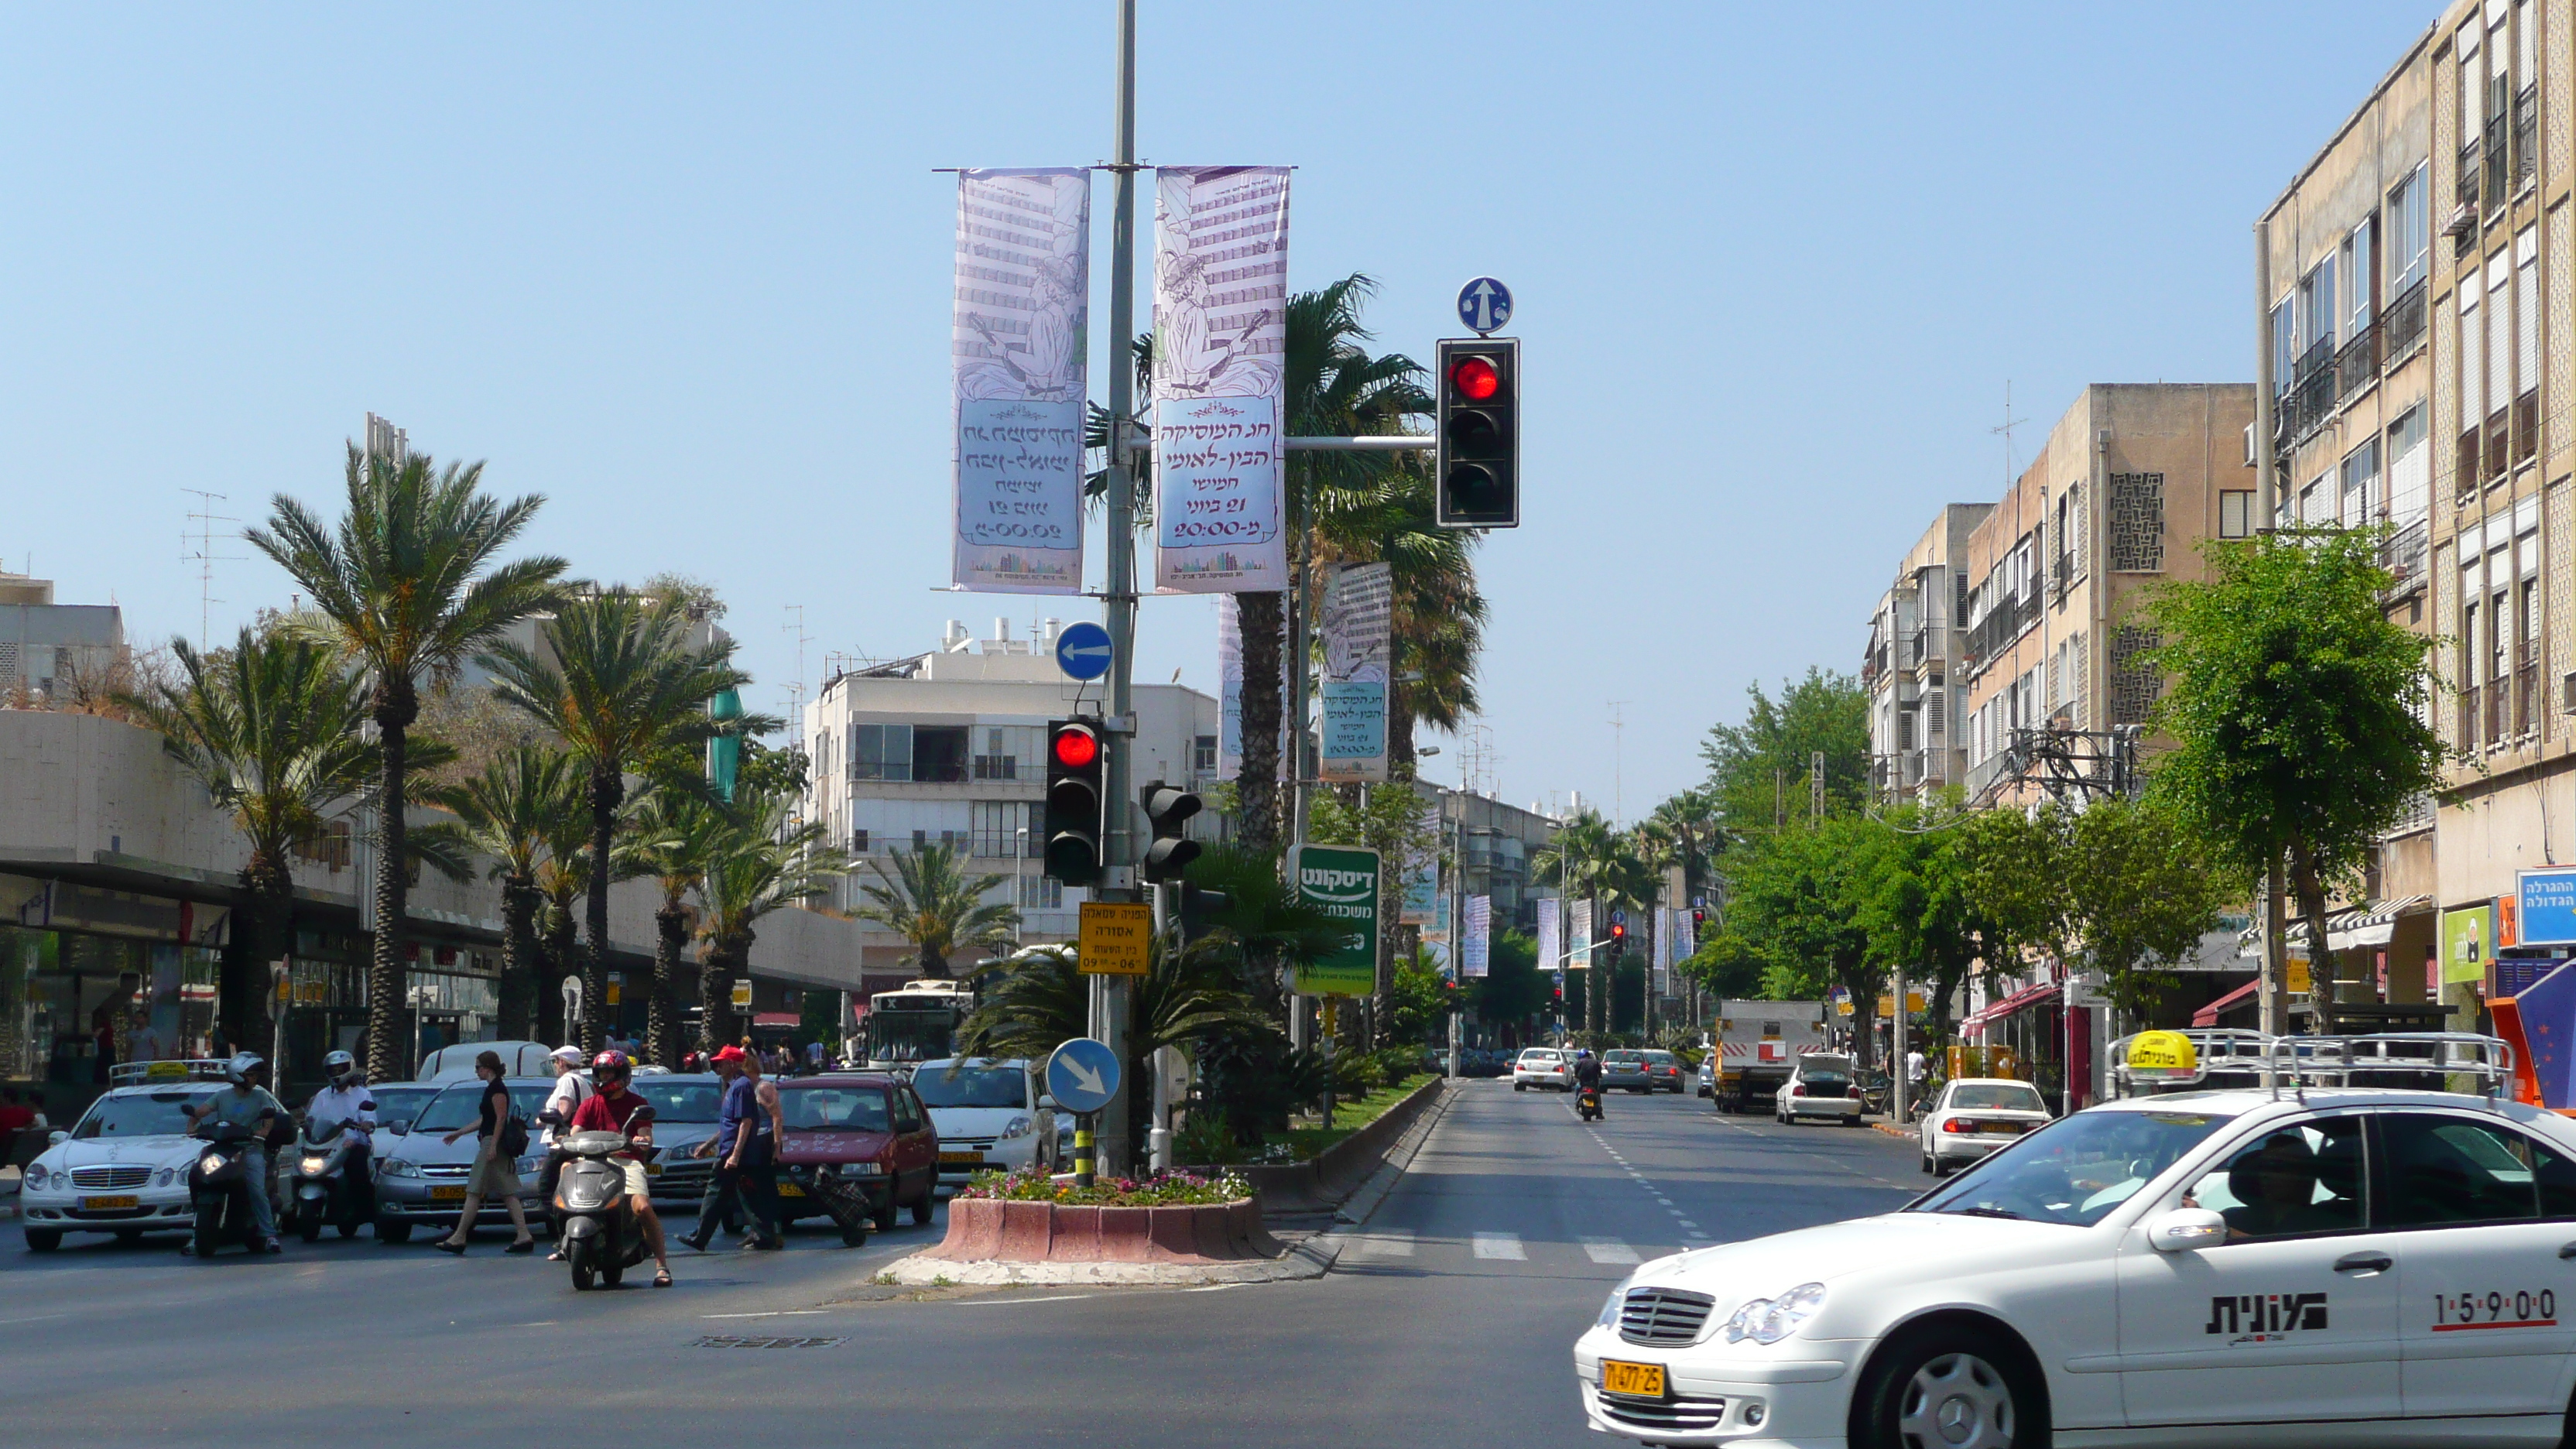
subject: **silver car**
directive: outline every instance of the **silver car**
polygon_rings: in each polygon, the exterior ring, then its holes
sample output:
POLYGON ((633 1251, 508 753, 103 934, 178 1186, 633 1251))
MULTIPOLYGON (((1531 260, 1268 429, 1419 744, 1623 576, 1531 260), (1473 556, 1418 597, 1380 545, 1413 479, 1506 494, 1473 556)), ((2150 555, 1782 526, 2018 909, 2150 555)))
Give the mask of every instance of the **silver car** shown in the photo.
POLYGON ((1619 1088, 1634 1093, 1651 1093, 1653 1084, 1644 1052, 1633 1049, 1611 1049, 1601 1056, 1601 1085, 1606 1089, 1619 1088))
MULTIPOLYGON (((457 1221, 478 1146, 474 1130, 480 1121, 481 1081, 451 1083, 423 1107, 406 1132, 378 1138, 375 1167, 376 1233, 380 1241, 399 1244, 408 1240, 417 1226, 427 1225, 451 1232, 457 1221), (446 1133, 461 1128, 466 1130, 454 1143, 444 1141, 446 1133)), ((551 1078, 505 1078, 514 1113, 533 1126, 555 1084, 551 1078)), ((530 1151, 515 1164, 521 1181, 521 1201, 532 1215, 542 1210, 537 1178, 545 1157, 532 1139, 530 1151)), ((492 1201, 481 1204, 475 1226, 505 1226, 509 1220, 506 1202, 492 1201)))
POLYGON ((694 1208, 702 1197, 713 1170, 715 1157, 694 1155, 699 1147, 715 1136, 725 1082, 715 1074, 637 1074, 630 1088, 649 1102, 654 1113, 653 1155, 646 1165, 651 1197, 658 1209, 667 1202, 694 1208))

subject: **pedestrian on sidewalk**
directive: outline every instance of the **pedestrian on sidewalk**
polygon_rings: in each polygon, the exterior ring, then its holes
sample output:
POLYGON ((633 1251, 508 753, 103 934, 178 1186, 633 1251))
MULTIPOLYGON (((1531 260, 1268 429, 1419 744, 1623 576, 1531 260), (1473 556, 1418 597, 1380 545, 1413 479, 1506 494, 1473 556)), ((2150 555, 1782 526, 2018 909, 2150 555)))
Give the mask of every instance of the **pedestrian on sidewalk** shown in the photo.
POLYGON ((707 1252, 720 1223, 737 1209, 746 1221, 742 1248, 780 1247, 774 1178, 767 1169, 774 1167, 774 1135, 769 1114, 762 1107, 756 1060, 740 1046, 728 1045, 715 1052, 709 1066, 726 1081, 716 1135, 698 1149, 698 1155, 714 1155, 717 1160, 701 1203, 696 1228, 681 1240, 694 1251, 707 1252))
MULTIPOLYGON (((515 1127, 524 1134, 524 1126, 515 1122, 501 1058, 495 1051, 485 1050, 476 1057, 475 1072, 483 1081, 476 1127, 478 1145, 457 1227, 452 1235, 432 1245, 454 1255, 463 1256, 483 1202, 498 1196, 505 1204, 517 1237, 505 1251, 514 1254, 532 1253, 535 1243, 526 1220, 514 1155, 507 1151, 505 1129, 515 1127)), ((461 1127, 446 1134, 443 1140, 451 1145, 469 1129, 461 1127)))

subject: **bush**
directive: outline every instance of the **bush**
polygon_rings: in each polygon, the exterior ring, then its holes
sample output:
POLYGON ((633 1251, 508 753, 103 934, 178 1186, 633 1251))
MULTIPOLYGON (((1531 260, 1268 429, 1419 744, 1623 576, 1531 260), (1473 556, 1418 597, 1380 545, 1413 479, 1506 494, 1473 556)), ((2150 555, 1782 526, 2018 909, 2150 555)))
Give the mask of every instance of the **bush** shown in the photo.
POLYGON ((1067 1206, 1166 1206, 1223 1204, 1250 1198, 1253 1192, 1246 1180, 1230 1172, 1208 1178, 1186 1173, 1168 1173, 1148 1180, 1102 1179, 1089 1189, 1058 1181, 1042 1170, 1033 1169, 1020 1173, 986 1172, 977 1175, 956 1195, 961 1199, 1047 1202, 1067 1206))

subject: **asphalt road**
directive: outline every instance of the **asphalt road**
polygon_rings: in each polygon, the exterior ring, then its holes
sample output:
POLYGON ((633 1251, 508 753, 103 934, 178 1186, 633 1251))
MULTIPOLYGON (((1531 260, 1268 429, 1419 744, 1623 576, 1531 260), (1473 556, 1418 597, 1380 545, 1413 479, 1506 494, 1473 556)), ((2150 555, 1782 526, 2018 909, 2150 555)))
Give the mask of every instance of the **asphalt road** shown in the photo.
POLYGON ((457 1262, 420 1245, 290 1241, 284 1258, 183 1261, 169 1247, 73 1242, 55 1255, 26 1254, 0 1229, 0 1349, 13 1417, 67 1443, 281 1442, 335 1434, 348 1443, 447 1446, 530 1432, 649 1433, 655 1443, 814 1431, 925 1445, 1487 1444, 1600 1446, 1581 1424, 1567 1350, 1609 1288, 1643 1257, 1894 1208, 1927 1184, 1908 1145, 1874 1132, 1718 1116, 1692 1098, 1612 1096, 1604 1124, 1578 1123, 1565 1097, 1472 1081, 1330 1275, 1319 1281, 1215 1290, 1019 1290, 919 1300, 868 1285, 877 1268, 945 1230, 906 1226, 851 1251, 829 1229, 807 1225, 784 1253, 676 1255, 677 1289, 574 1293, 560 1265, 501 1255, 506 1229, 457 1262))

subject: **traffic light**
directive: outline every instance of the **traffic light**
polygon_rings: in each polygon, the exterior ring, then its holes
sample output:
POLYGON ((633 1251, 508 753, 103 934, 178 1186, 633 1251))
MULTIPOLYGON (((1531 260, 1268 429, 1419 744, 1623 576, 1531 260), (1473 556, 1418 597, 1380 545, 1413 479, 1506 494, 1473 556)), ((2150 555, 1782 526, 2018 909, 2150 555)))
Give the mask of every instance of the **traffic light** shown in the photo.
POLYGON ((1044 874, 1067 885, 1088 885, 1099 879, 1104 861, 1105 740, 1095 722, 1060 719, 1049 724, 1044 862, 1044 874))
POLYGON ((1230 909, 1233 902, 1229 893, 1200 887, 1184 881, 1180 889, 1180 922, 1181 938, 1185 943, 1201 938, 1216 926, 1216 918, 1230 909))
POLYGON ((1435 523, 1452 528, 1502 528, 1518 526, 1518 414, 1520 351, 1517 338, 1442 339, 1436 343, 1438 372, 1435 523))
POLYGON ((1627 928, 1624 922, 1614 922, 1610 928, 1609 955, 1614 965, 1623 958, 1627 934, 1627 928))
POLYGON ((1707 913, 1704 907, 1694 906, 1691 911, 1691 916, 1694 927, 1702 926, 1706 923, 1707 913))
POLYGON ((1201 853, 1201 845, 1184 837, 1185 823, 1203 807, 1199 796, 1158 781, 1140 789, 1140 800, 1151 827, 1152 839, 1141 860, 1140 877, 1149 884, 1179 880, 1186 865, 1201 853))

